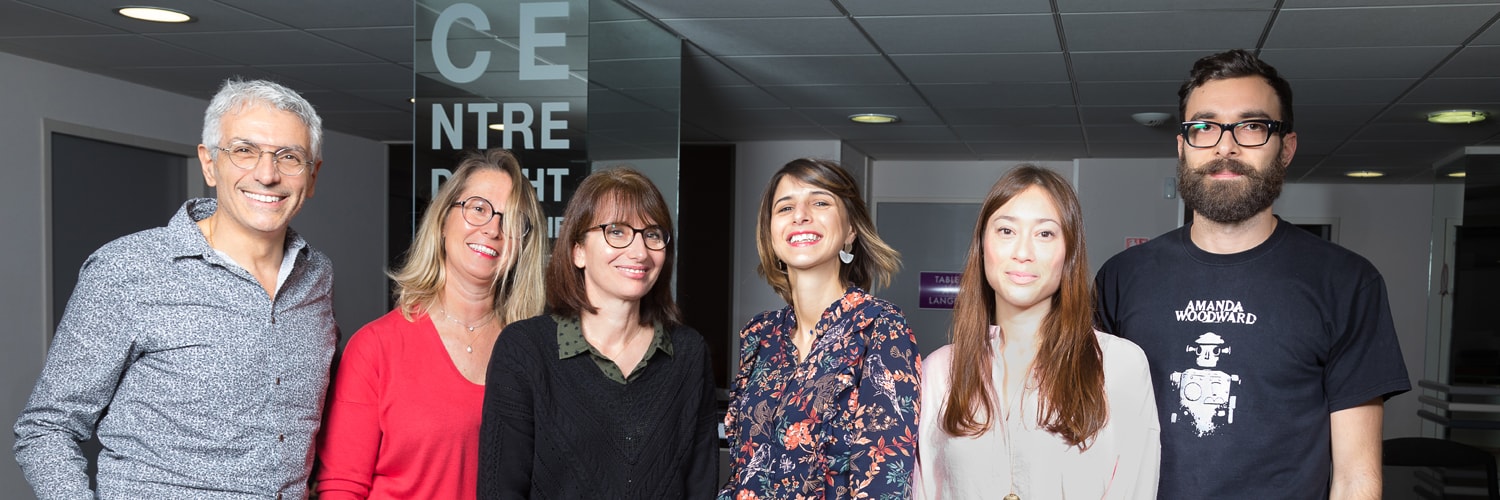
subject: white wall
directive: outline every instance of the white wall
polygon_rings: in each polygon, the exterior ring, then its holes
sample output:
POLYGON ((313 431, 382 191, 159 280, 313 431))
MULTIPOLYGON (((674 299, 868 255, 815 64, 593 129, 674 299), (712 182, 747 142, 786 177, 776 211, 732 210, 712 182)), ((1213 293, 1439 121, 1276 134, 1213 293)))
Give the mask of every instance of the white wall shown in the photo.
MULTIPOLYGON (((732 312, 734 324, 743 325, 760 311, 783 308, 786 304, 756 272, 759 263, 755 235, 760 198, 771 176, 788 162, 800 158, 839 159, 841 144, 837 141, 763 141, 736 143, 735 163, 734 268, 734 304, 732 312)), ((732 339, 731 344, 737 351, 731 354, 737 358, 738 341, 732 339)))
MULTIPOLYGON (((43 122, 47 120, 187 147, 198 144, 205 101, 6 54, 0 52, 0 74, 4 75, 4 92, 0 94, 0 164, 7 177, 0 190, 0 235, 0 283, 0 314, 7 318, 8 329, 0 335, 0 420, 9 428, 28 398, 44 358, 44 344, 50 325, 45 305, 47 239, 44 229, 46 199, 43 122)), ((316 194, 293 225, 316 246, 331 256, 337 267, 335 302, 340 323, 347 334, 383 312, 386 284, 381 272, 385 259, 386 148, 383 144, 338 133, 327 133, 325 141, 325 163, 316 194)), ((12 497, 27 497, 30 490, 12 459, 0 466, 0 489, 12 497)), ((0 432, 0 445, 9 453, 15 440, 11 432, 0 432)), ((129 202, 123 199, 93 200, 105 211, 110 204, 129 202)), ((68 179, 51 179, 54 185, 65 186, 68 179)), ((82 263, 54 263, 60 266, 76 266, 82 263)))
POLYGON ((1175 193, 1176 159, 1078 159, 1079 176, 1075 185, 1085 219, 1085 235, 1090 273, 1097 272, 1107 259, 1125 248, 1126 238, 1154 238, 1179 226, 1182 219, 1182 205, 1175 193), (1168 199, 1165 186, 1169 181, 1175 184, 1168 199))

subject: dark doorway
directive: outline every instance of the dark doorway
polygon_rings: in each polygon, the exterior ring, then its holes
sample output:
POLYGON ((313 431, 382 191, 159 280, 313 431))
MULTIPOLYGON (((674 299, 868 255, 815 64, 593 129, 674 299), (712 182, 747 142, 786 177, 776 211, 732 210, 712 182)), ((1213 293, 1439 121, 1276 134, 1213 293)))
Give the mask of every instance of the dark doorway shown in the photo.
MULTIPOLYGON (((50 197, 50 246, 52 328, 48 336, 48 346, 76 284, 80 267, 88 255, 110 241, 141 230, 165 225, 187 196, 190 177, 189 165, 198 166, 187 157, 53 132, 50 138, 51 172, 50 197)), ((89 461, 87 471, 92 483, 96 470, 96 457, 102 447, 95 438, 80 444, 89 461)), ((195 182, 201 187, 201 173, 195 182)))
POLYGON ((686 324, 695 328, 702 334, 710 350, 717 388, 727 388, 734 361, 731 356, 740 326, 733 323, 732 314, 733 300, 734 236, 734 164, 735 150, 733 145, 685 145, 680 146, 679 181, 679 196, 677 278, 677 300, 683 312, 686 324))

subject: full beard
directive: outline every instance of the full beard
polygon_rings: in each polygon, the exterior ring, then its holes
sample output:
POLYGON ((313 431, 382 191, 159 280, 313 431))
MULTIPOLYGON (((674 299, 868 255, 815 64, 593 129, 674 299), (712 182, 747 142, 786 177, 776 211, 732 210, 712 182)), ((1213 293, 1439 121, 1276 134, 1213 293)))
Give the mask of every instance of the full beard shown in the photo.
POLYGON ((1178 190, 1187 208, 1199 215, 1217 223, 1232 224, 1242 222, 1270 207, 1280 195, 1285 176, 1285 165, 1278 153, 1268 169, 1260 171, 1238 160, 1229 158, 1219 158, 1195 169, 1189 167, 1179 155, 1178 180, 1178 190), (1215 180, 1208 177, 1218 172, 1228 172, 1242 176, 1243 182, 1235 180, 1215 180))

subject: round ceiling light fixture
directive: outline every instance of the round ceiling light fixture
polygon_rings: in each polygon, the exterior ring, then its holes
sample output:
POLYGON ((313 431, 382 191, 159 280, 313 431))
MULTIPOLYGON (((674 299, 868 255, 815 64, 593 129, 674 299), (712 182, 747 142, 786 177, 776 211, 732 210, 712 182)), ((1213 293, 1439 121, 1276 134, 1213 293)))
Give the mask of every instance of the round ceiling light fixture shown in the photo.
POLYGON ((1481 122, 1487 118, 1487 112, 1476 110, 1446 110, 1429 113, 1426 118, 1430 123, 1445 124, 1467 124, 1481 122))
POLYGON ((1143 112, 1131 114, 1131 117, 1134 121, 1144 126, 1151 127, 1159 126, 1167 123, 1172 118, 1171 114, 1159 112, 1143 112))
POLYGON ((887 124, 897 122, 901 119, 896 115, 872 113, 863 113, 859 114, 848 115, 849 120, 856 123, 867 124, 887 124))
POLYGON ((1352 178, 1376 178, 1385 176, 1383 172, 1371 170, 1359 170, 1357 171, 1351 171, 1346 173, 1345 175, 1352 178))
POLYGON ((162 23, 184 23, 193 21, 193 17, 186 13, 171 9, 157 7, 141 6, 128 6, 116 9, 115 12, 120 15, 130 18, 144 21, 162 23))

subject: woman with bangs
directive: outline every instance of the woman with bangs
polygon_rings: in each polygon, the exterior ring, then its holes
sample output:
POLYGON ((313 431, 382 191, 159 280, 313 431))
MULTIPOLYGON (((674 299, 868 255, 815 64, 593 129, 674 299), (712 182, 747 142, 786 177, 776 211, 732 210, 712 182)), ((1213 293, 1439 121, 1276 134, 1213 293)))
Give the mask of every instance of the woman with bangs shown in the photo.
POLYGON ((740 333, 739 369, 731 387, 731 400, 725 420, 731 463, 730 479, 718 495, 720 500, 779 499, 907 499, 915 460, 920 360, 914 337, 898 307, 865 291, 874 283, 885 284, 900 265, 899 254, 880 239, 852 177, 833 161, 800 158, 787 164, 772 177, 761 199, 757 228, 760 273, 788 305, 756 315, 740 333))
POLYGON ((1078 498, 1155 499, 1160 457, 1159 428, 1146 357, 1134 343, 1093 329, 1093 298, 1084 244, 1082 210, 1069 183, 1058 174, 1036 166, 1022 165, 1005 174, 989 191, 976 222, 953 314, 952 343, 930 354, 921 391, 924 409, 920 424, 917 499, 978 499, 1004 496, 1005 500, 1078 498))
POLYGON ((569 203, 547 269, 549 313, 509 325, 496 343, 488 373, 480 441, 479 498, 656 499, 707 498, 713 495, 717 470, 717 438, 710 361, 705 342, 695 330, 683 324, 670 287, 675 251, 671 215, 659 191, 645 176, 632 169, 618 168, 594 173, 584 179, 569 203))
POLYGON ((318 451, 322 466, 317 476, 317 494, 324 499, 474 498, 479 461, 478 440, 486 373, 496 337, 506 325, 541 313, 544 307, 543 262, 547 244, 532 222, 542 220, 539 204, 516 159, 506 150, 466 153, 455 172, 428 205, 402 268, 392 274, 398 307, 360 329, 349 340, 339 365, 318 451))

